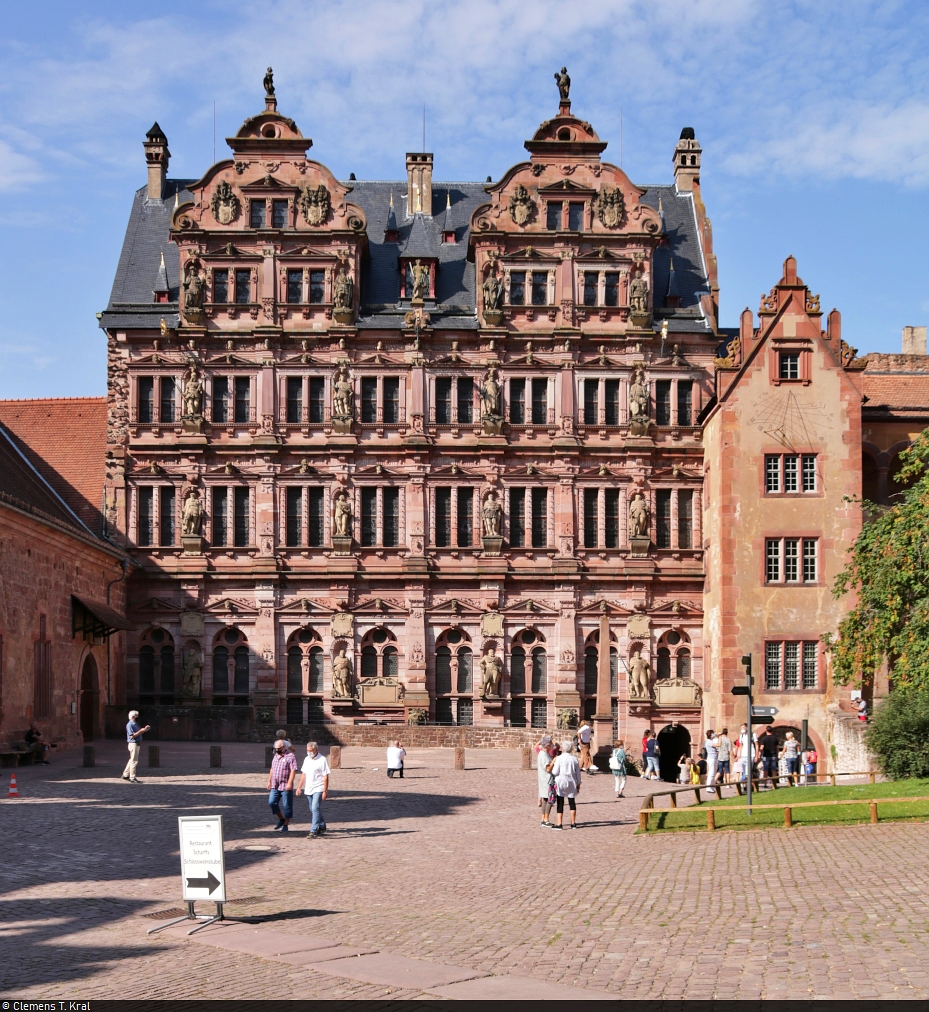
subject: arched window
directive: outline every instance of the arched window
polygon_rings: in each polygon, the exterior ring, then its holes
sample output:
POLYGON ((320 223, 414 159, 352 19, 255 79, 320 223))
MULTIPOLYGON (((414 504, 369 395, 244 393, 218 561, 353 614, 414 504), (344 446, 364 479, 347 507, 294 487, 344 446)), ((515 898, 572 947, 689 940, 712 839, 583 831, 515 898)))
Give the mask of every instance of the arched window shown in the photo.
POLYGON ((366 633, 361 642, 361 678, 391 677, 396 679, 399 675, 399 655, 396 637, 391 631, 383 628, 375 628, 366 633))
POLYGON ((214 649, 213 658, 213 689, 215 705, 225 705, 225 700, 220 701, 215 698, 217 694, 226 694, 229 690, 228 655, 228 649, 224 646, 219 646, 214 649))
POLYGON ((302 695, 303 689, 303 681, 302 666, 303 654, 299 646, 293 646, 288 650, 287 661, 287 692, 289 696, 294 695, 302 695))
POLYGON ((618 651, 616 647, 610 646, 610 693, 615 695, 618 691, 618 663, 619 665, 618 651))
POLYGON ((139 653, 139 701, 171 706, 174 702, 175 684, 175 650, 173 638, 165 629, 154 628, 146 631, 143 635, 139 653))
POLYGON ((435 665, 435 719, 438 724, 453 724, 469 726, 473 723, 473 655, 470 637, 462 629, 452 628, 441 633, 436 640, 435 665))
POLYGON ((588 696, 595 696, 597 691, 598 671, 598 648, 594 646, 587 646, 585 650, 584 673, 584 693, 588 696))
POLYGON ((293 632, 288 640, 287 659, 287 724, 317 723, 323 721, 323 651, 318 633, 311 628, 305 627, 293 632))
POLYGON ((457 653, 458 661, 458 692, 470 694, 473 690, 472 675, 472 653, 470 649, 466 647, 462 647, 457 653))
POLYGON ((691 653, 689 635, 680 629, 670 629, 660 637, 657 650, 657 664, 656 675, 658 680, 665 680, 673 678, 691 678, 691 653))
POLYGON ((214 639, 213 655, 212 688, 214 705, 248 705, 250 697, 250 654, 245 634, 238 628, 233 627, 220 631, 214 639), (230 692, 233 698, 229 698, 230 692))
POLYGON ((680 649, 676 656, 676 664, 677 678, 691 679, 691 658, 690 651, 686 649, 680 649))
POLYGON ((310 649, 309 656, 310 663, 309 678, 309 692, 312 694, 322 694, 324 681, 324 655, 321 646, 314 646, 310 649))
POLYGON ((441 646, 436 649, 435 690, 437 695, 445 695, 450 694, 452 690, 451 671, 451 650, 446 646, 441 646))
POLYGON ((511 695, 518 695, 526 693, 525 664, 526 657, 525 650, 519 646, 514 646, 511 652, 510 675, 510 679, 511 695))
POLYGON ((533 694, 544 694, 547 690, 547 656, 544 647, 535 647, 532 652, 532 677, 531 681, 533 694))
POLYGON ((662 680, 671 678, 671 657, 670 650, 666 647, 659 647, 657 651, 657 679, 662 680))
POLYGON ((382 671, 384 677, 397 678, 399 674, 399 657, 397 649, 391 646, 385 648, 382 654, 382 671))
POLYGON ((369 645, 362 648, 361 663, 361 678, 372 678, 377 677, 378 671, 377 652, 374 646, 369 645))

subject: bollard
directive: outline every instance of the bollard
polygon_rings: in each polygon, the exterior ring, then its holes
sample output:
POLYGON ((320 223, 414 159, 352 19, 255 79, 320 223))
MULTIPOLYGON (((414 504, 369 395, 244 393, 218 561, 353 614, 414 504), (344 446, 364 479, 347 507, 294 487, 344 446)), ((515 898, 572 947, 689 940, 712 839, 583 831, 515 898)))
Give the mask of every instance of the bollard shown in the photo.
POLYGON ((328 760, 330 769, 341 769, 341 746, 337 745, 331 746, 328 760))
POLYGON ((454 769, 459 770, 465 770, 465 748, 457 745, 454 749, 454 769))
POLYGON ((834 773, 829 775, 830 777, 830 786, 835 787, 836 785, 836 776, 834 773))
POLYGON ((792 809, 789 807, 784 807, 784 828, 792 828, 793 823, 792 818, 792 809))
POLYGON ((521 754, 521 770, 527 770, 531 769, 531 752, 530 747, 524 746, 520 748, 521 754))
POLYGON ((83 765, 85 768, 90 767, 95 767, 95 749, 93 745, 84 745, 83 752, 83 765))
POLYGON ((639 830, 643 832, 648 832, 648 822, 649 814, 648 810, 642 809, 639 813, 639 830))
POLYGON ((269 769, 271 768, 273 759, 274 751, 274 746, 265 746, 265 767, 269 769))
POLYGON ((695 799, 695 803, 698 804, 702 803, 701 793, 699 787, 694 790, 695 799))
POLYGON ((149 768, 160 768, 160 746, 150 745, 148 747, 148 764, 149 768))
POLYGON ((872 784, 876 783, 875 782, 875 774, 876 773, 872 772, 869 775, 869 782, 872 784))
POLYGON ((210 768, 220 768, 222 765, 222 753, 221 746, 210 746, 210 768))
POLYGON ((871 801, 869 806, 870 814, 870 821, 873 825, 878 823, 878 810, 876 801, 871 801))
POLYGON ((672 793, 669 795, 670 807, 677 809, 676 794, 672 793))
POLYGON ((716 829, 715 820, 715 811, 712 809, 708 809, 706 813, 707 817, 707 829, 712 831, 716 829))

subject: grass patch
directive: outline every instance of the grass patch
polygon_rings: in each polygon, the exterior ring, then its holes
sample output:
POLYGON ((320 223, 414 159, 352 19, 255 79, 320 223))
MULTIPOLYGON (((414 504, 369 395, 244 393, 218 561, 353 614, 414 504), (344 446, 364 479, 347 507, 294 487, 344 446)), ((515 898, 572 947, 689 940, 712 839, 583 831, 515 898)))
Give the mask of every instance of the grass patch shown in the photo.
MULTIPOLYGON (((929 819, 929 801, 906 801, 909 796, 929 796, 929 779, 915 778, 887 783, 829 786, 807 786, 755 792, 752 799, 758 804, 785 804, 819 801, 864 800, 872 798, 900 798, 900 801, 885 802, 878 806, 880 823, 887 822, 929 819)), ((702 805, 670 810, 661 809, 649 817, 649 833, 686 830, 706 830, 706 807, 715 807, 716 829, 745 829, 783 826, 783 811, 779 809, 755 809, 751 817, 746 813, 746 797, 735 796, 721 801, 707 801, 702 805)), ((845 805, 806 808, 793 808, 793 825, 857 824, 870 822, 869 807, 862 805, 845 805)))

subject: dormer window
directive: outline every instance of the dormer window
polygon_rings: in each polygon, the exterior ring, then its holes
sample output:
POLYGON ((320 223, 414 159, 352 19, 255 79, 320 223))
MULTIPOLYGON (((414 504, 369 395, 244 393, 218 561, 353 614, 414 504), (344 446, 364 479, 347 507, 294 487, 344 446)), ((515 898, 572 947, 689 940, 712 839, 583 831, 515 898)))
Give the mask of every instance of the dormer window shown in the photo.
MULTIPOLYGON (((286 228, 288 224, 288 201, 285 199, 276 199, 272 201, 272 226, 276 229, 286 228)), ((260 225, 254 227, 261 227, 260 225)))
POLYGON ((260 229, 265 227, 266 208, 266 204, 264 200, 253 200, 250 205, 250 227, 254 229, 260 229))

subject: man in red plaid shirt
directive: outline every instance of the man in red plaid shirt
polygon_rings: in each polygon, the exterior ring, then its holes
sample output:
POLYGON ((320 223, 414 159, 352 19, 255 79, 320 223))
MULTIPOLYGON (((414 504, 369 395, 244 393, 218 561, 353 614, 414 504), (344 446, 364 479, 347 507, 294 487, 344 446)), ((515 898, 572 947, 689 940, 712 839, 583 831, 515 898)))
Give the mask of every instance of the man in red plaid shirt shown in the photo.
POLYGON ((275 751, 268 780, 269 803, 272 814, 277 817, 278 821, 274 829, 286 834, 293 811, 293 789, 297 767, 295 755, 290 751, 290 743, 279 739, 275 743, 275 751))

